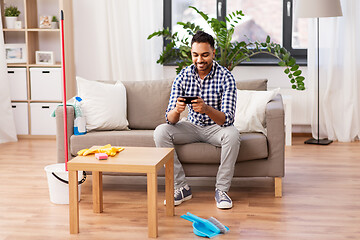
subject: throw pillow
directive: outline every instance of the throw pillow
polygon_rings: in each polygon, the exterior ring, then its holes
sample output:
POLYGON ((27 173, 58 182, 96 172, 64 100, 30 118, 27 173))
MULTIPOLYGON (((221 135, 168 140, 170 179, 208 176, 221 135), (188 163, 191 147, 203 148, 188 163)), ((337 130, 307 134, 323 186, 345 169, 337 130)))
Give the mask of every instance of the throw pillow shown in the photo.
POLYGON ((120 81, 115 84, 88 80, 76 76, 78 92, 78 96, 82 98, 81 107, 82 112, 86 119, 86 125, 87 131, 96 130, 120 130, 127 129, 128 125, 127 116, 126 90, 124 86, 120 81))
POLYGON ((259 91, 241 90, 237 90, 237 98, 235 118, 234 125, 240 132, 261 132, 267 134, 265 127, 265 112, 267 103, 277 95, 280 89, 279 88, 269 91, 259 91))

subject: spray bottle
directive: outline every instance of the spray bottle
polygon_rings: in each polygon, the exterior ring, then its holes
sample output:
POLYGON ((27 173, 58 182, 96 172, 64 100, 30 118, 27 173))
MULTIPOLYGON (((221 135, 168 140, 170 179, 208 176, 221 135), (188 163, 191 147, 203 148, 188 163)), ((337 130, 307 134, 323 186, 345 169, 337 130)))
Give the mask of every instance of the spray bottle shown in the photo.
POLYGON ((86 122, 85 118, 82 113, 80 105, 80 102, 83 100, 79 97, 75 97, 75 103, 74 107, 75 111, 74 130, 74 134, 77 135, 82 135, 86 134, 86 122))

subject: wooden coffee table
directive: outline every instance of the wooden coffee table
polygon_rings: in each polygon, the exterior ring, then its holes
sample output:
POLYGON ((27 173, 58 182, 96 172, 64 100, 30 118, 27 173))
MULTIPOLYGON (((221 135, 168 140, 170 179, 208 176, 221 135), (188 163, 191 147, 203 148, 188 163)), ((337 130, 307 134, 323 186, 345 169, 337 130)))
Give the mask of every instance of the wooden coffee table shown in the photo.
POLYGON ((93 213, 101 213, 103 210, 103 199, 102 172, 115 172, 138 173, 147 173, 148 231, 148 237, 158 237, 158 231, 157 198, 157 172, 165 165, 165 180, 166 210, 166 215, 170 216, 174 216, 174 185, 173 162, 174 152, 173 148, 135 147, 125 147, 125 149, 114 157, 110 157, 106 160, 97 160, 94 155, 82 156, 78 156, 68 162, 69 180, 69 201, 70 223, 70 233, 74 234, 79 233, 79 213, 78 190, 78 171, 92 171, 93 213))

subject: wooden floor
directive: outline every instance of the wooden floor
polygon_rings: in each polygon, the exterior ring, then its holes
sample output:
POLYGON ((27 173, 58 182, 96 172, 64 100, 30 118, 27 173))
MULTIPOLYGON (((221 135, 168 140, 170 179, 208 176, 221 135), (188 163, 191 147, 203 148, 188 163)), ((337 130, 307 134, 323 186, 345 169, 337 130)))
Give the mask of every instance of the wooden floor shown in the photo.
MULTIPOLYGON (((303 145, 304 138, 293 138, 293 146, 286 148, 286 175, 283 181, 283 198, 274 198, 273 180, 265 178, 235 179, 229 194, 233 198, 234 206, 231 210, 224 211, 217 209, 214 200, 214 180, 191 179, 193 190, 193 199, 175 208, 176 216, 172 217, 165 216, 165 209, 162 203, 164 196, 164 185, 159 185, 159 239, 201 239, 193 234, 191 223, 182 219, 180 215, 190 212, 203 218, 215 217, 230 228, 230 232, 225 235, 217 236, 216 239, 314 239, 318 240, 323 239, 360 239, 360 142, 350 143, 334 143, 328 146, 303 145)), ((57 205, 50 203, 46 175, 44 170, 45 166, 56 162, 56 147, 55 140, 31 140, 27 139, 14 143, 0 144, 0 240, 35 239, 33 240, 80 239, 88 240, 95 239, 147 239, 146 185, 144 178, 127 178, 104 176, 104 213, 95 215, 92 211, 91 175, 82 186, 82 195, 80 205, 80 233, 76 235, 69 235, 68 214, 68 205, 57 205)))

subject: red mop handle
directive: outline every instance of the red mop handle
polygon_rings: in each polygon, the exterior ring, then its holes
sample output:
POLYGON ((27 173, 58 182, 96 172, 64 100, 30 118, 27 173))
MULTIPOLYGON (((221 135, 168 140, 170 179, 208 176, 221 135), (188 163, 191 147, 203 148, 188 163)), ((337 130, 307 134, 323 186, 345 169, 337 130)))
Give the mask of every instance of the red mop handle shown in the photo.
POLYGON ((64 134, 65 162, 65 170, 68 171, 67 165, 68 161, 68 144, 67 125, 67 117, 66 98, 66 85, 65 66, 65 60, 64 33, 64 17, 63 10, 61 10, 61 31, 62 51, 62 60, 63 80, 63 103, 64 115, 63 113, 64 119, 64 134))

